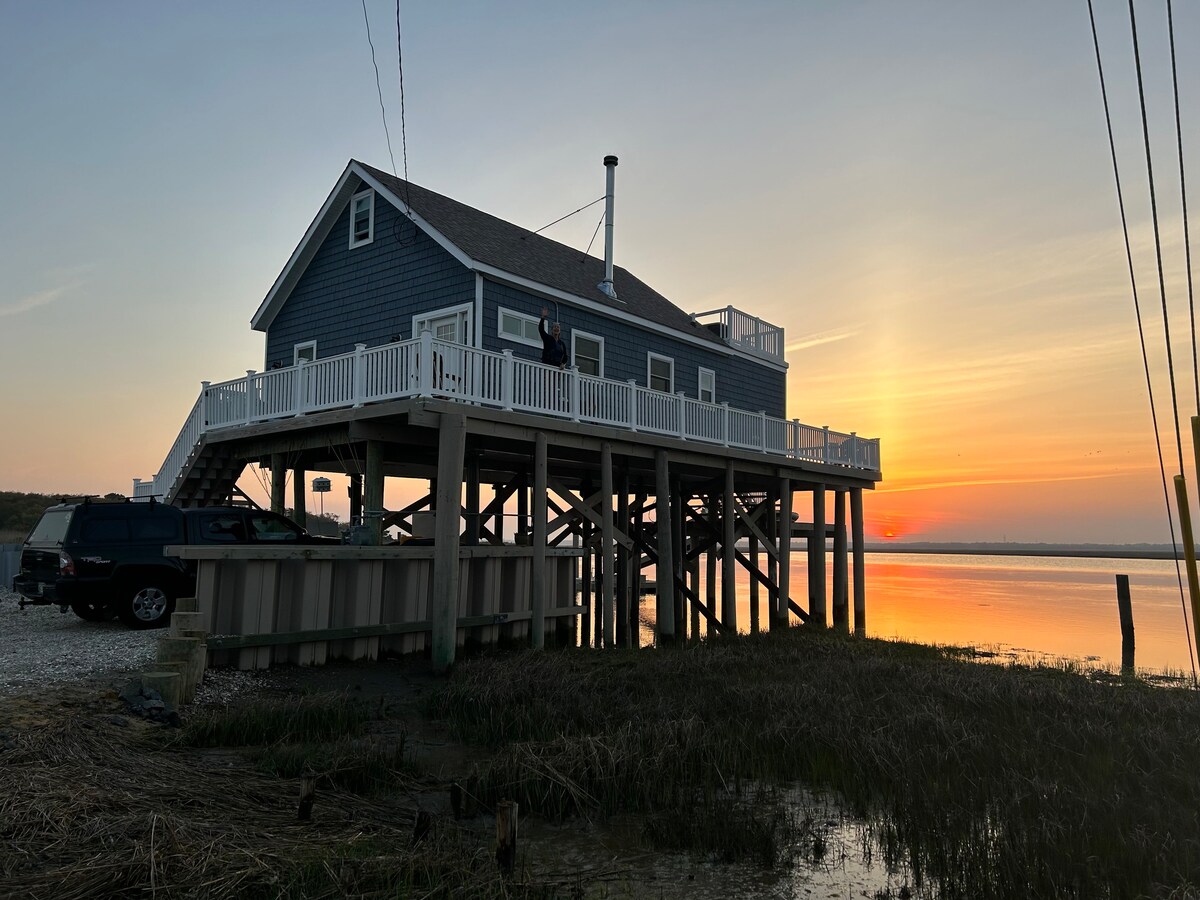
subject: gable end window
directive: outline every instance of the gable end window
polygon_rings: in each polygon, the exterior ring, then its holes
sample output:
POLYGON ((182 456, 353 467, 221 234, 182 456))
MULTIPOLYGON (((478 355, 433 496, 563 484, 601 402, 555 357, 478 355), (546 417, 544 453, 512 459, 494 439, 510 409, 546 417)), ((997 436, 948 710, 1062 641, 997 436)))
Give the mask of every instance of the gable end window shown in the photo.
POLYGON ((572 330, 572 351, 571 358, 582 374, 600 377, 604 377, 604 338, 572 330))
POLYGON ((542 344, 538 330, 538 318, 501 307, 498 312, 497 334, 502 339, 541 348, 542 344))
POLYGON ((647 385, 652 390, 674 393, 674 362, 672 358, 663 356, 653 353, 647 353, 647 385))
POLYGON ((712 403, 716 403, 715 392, 715 371, 710 369, 700 367, 698 370, 698 399, 703 402, 712 403))
POLYGON ((351 202, 349 247, 353 248, 373 242, 374 210, 375 191, 367 190, 353 196, 351 202))

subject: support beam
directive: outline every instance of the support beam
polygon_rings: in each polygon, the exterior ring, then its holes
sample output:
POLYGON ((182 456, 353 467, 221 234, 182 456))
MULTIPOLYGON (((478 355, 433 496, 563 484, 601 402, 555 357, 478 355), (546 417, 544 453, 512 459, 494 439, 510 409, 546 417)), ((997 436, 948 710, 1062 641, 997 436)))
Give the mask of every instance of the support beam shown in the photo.
POLYGON ((466 478, 465 504, 466 508, 464 542, 468 545, 478 545, 480 541, 481 530, 480 495, 480 454, 478 448, 473 448, 466 456, 467 473, 466 478))
POLYGON ((284 453, 273 453, 270 458, 271 478, 271 511, 281 515, 285 512, 285 492, 287 471, 284 453))
POLYGON ((861 488, 854 488, 850 490, 851 524, 853 535, 853 580, 854 602, 854 631, 857 636, 866 636, 865 583, 865 554, 864 531, 863 500, 861 488))
POLYGON ((547 485, 548 474, 547 443, 546 434, 538 432, 535 438, 533 472, 534 479, 532 497, 533 516, 532 529, 533 554, 531 579, 532 599, 532 641, 534 649, 542 649, 544 645, 546 598, 545 569, 546 565, 547 485))
POLYGON ((813 623, 823 626, 827 625, 827 604, 825 559, 826 531, 825 488, 823 484, 815 484, 812 492, 813 526, 806 541, 807 550, 809 612, 813 623))
POLYGON ((440 417, 438 475, 435 496, 435 538, 433 590, 430 600, 431 638, 432 667, 439 672, 446 672, 454 662, 459 592, 460 507, 465 453, 466 424, 464 415, 445 413, 440 417))
POLYGON ((382 520, 385 513, 384 506, 384 445, 382 441, 368 439, 366 448, 363 523, 369 530, 369 543, 374 546, 382 544, 382 520))
POLYGON ((601 475, 602 529, 602 543, 601 547, 603 588, 603 628, 604 646, 610 648, 615 646, 615 554, 614 534, 612 449, 610 441, 601 443, 601 457, 600 461, 601 475))
MULTIPOLYGON (((717 583, 718 559, 716 551, 717 545, 716 541, 709 541, 705 555, 705 598, 709 608, 715 611, 717 607, 717 583)), ((710 493, 706 496, 707 522, 711 534, 718 534, 719 521, 716 494, 710 493)))
POLYGON ((783 476, 779 485, 780 505, 778 521, 779 546, 778 555, 778 577, 779 593, 772 617, 772 629, 786 629, 789 625, 790 581, 792 529, 792 508, 793 492, 791 480, 783 476))
POLYGON ((304 528, 308 528, 306 506, 306 471, 300 467, 295 467, 293 471, 293 519, 304 528))
POLYGON ((724 490, 722 506, 723 526, 722 555, 722 604, 723 622, 731 633, 737 633, 736 565, 735 561, 736 541, 737 510, 735 497, 734 468, 732 459, 726 461, 724 490))
POLYGON ((516 535, 517 533, 516 544, 527 543, 529 532, 529 491, 525 476, 521 476, 521 480, 517 489, 518 505, 516 535))
POLYGON ((672 550, 672 519, 669 474, 669 466, 666 451, 660 449, 655 452, 657 553, 656 570, 657 579, 656 596, 656 629, 660 645, 673 644, 675 640, 674 617, 674 574, 672 569, 674 557, 672 550))
MULTIPOLYGON (((631 642, 629 625, 630 617, 631 589, 629 573, 631 550, 619 545, 616 549, 616 646, 629 647, 631 642)), ((623 468, 616 473, 615 484, 617 495, 617 517, 626 533, 631 529, 630 510, 627 473, 623 468)))
POLYGON ((350 525, 360 525, 364 522, 362 517, 363 509, 363 475, 355 473, 349 475, 349 483, 348 490, 350 525))
POLYGON ((834 491, 833 591, 832 603, 834 628, 844 632, 849 631, 849 616, 847 582, 847 567, 846 490, 839 489, 834 491))

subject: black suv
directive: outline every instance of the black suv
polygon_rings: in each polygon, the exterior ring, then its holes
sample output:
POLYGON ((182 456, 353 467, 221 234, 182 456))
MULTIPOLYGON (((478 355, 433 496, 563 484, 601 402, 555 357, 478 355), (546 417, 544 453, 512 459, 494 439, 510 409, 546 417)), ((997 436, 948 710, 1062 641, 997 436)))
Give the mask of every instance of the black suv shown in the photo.
POLYGON ((22 605, 55 603, 89 621, 102 621, 116 616, 133 629, 167 625, 177 598, 195 593, 195 563, 164 555, 164 546, 175 544, 339 544, 339 540, 314 536, 281 515, 241 506, 182 509, 156 502, 83 500, 79 502, 65 502, 47 509, 24 543, 19 573, 13 580, 13 589, 23 597, 22 605))

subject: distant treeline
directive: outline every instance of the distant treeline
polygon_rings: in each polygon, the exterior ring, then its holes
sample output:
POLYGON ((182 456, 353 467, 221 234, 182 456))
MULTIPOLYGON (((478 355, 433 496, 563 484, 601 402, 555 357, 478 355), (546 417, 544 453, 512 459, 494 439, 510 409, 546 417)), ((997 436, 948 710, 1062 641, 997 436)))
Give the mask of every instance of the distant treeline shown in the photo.
POLYGON ((61 495, 51 495, 0 491, 0 534, 24 536, 31 530, 47 507, 57 504, 61 500, 61 495))

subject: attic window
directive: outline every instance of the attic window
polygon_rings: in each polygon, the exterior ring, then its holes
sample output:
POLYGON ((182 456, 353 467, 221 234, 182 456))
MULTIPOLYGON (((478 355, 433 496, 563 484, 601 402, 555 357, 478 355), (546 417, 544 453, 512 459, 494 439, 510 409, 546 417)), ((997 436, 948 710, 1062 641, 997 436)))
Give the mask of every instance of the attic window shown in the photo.
POLYGON ((374 208, 374 191, 369 189, 353 196, 351 206, 349 247, 353 248, 373 242, 374 208))

